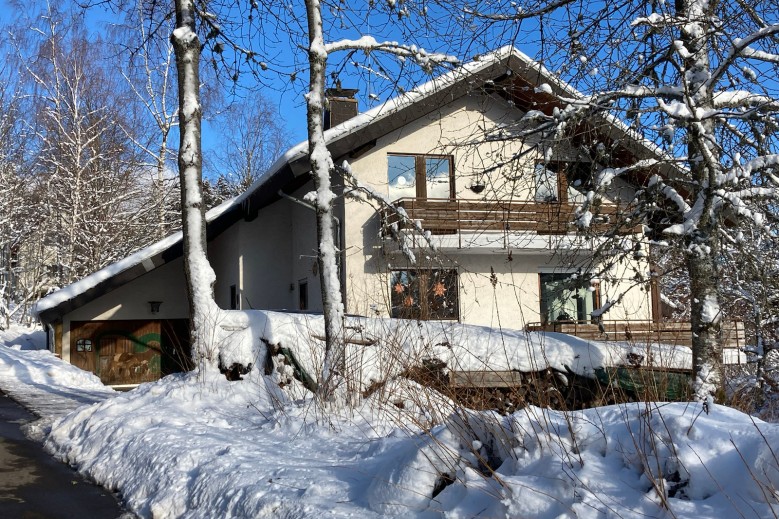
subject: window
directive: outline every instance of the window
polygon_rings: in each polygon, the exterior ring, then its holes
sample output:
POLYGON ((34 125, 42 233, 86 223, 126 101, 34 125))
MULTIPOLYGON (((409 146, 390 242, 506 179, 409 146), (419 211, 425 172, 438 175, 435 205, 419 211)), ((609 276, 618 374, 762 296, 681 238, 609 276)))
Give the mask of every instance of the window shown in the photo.
POLYGON ((563 322, 567 321, 588 322, 592 311, 600 306, 598 286, 594 285, 581 286, 575 274, 561 273, 540 273, 540 288, 541 298, 540 305, 542 322, 563 322))
POLYGON ((240 309, 240 297, 236 285, 230 285, 230 309, 240 309))
POLYGON ((425 155, 411 155, 389 154, 388 159, 388 175, 389 197, 392 201, 401 198, 418 198, 449 199, 454 198, 453 161, 451 156, 425 155))
POLYGON ((558 173, 556 164, 537 164, 534 171, 535 187, 535 200, 541 202, 552 202, 559 201, 558 173))
POLYGON ((308 288, 307 278, 299 281, 298 285, 299 303, 299 310, 308 310, 309 305, 308 298, 308 293, 307 286, 308 288))
POLYGON ((587 162, 549 162, 537 164, 534 169, 535 191, 535 201, 542 202, 561 202, 578 201, 581 195, 592 189, 594 185, 594 164, 587 162))
POLYGON ((77 352, 91 352, 93 348, 91 339, 78 339, 76 342, 76 348, 77 352))
POLYGON ((459 320, 458 287, 458 276, 456 270, 408 270, 392 271, 390 285, 391 293, 392 317, 397 318, 432 320, 459 320))

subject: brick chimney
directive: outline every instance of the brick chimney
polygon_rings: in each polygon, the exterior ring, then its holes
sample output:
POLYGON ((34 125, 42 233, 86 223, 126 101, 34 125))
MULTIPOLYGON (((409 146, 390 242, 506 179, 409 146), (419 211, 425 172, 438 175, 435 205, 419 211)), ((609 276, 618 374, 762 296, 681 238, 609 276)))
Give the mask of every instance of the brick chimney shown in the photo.
POLYGON ((324 114, 324 128, 325 130, 335 126, 357 115, 358 111, 358 105, 355 96, 358 91, 357 89, 343 89, 338 81, 335 88, 326 89, 325 95, 327 103, 324 114))

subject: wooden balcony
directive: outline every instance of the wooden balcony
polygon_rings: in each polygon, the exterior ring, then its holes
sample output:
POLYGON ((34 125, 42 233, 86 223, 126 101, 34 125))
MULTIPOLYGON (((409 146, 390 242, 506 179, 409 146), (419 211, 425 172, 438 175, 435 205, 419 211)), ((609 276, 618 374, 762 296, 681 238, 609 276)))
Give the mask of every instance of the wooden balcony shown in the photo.
MULTIPOLYGON (((575 215, 577 205, 572 203, 540 202, 529 201, 519 202, 403 198, 393 202, 394 206, 404 210, 409 219, 417 221, 424 230, 436 234, 497 232, 501 233, 522 232, 544 235, 560 235, 576 232, 575 215)), ((594 215, 590 229, 598 234, 613 229, 618 212, 617 206, 600 206, 594 215)), ((385 208, 382 212, 382 221, 385 226, 396 225, 398 230, 410 229, 411 225, 396 212, 385 208)), ((636 232, 635 226, 622 232, 636 232)))

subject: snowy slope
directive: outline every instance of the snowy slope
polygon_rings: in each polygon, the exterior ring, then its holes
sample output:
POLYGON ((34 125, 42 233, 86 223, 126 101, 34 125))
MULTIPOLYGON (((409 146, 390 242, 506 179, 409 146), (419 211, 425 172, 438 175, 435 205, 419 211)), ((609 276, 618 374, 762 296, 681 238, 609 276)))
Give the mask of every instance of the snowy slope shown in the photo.
MULTIPOLYGON (((279 389, 277 373, 267 377, 256 368, 241 381, 229 382, 216 372, 195 372, 169 377, 127 393, 110 393, 92 377, 78 373, 48 353, 0 347, 0 388, 18 388, 32 403, 62 394, 90 394, 103 401, 79 408, 54 422, 45 445, 54 455, 122 495, 129 507, 143 517, 165 518, 260 517, 318 518, 375 517, 647 518, 773 517, 778 514, 779 462, 772 449, 779 441, 779 427, 717 405, 709 416, 692 404, 641 403, 563 413, 530 406, 507 417, 459 408, 440 394, 398 377, 386 380, 385 390, 355 402, 353 409, 324 407, 302 392, 279 389)), ((394 338, 402 357, 416 348, 443 348, 452 363, 472 343, 471 356, 456 360, 472 366, 494 353, 488 345, 493 329, 445 327, 448 346, 441 343, 434 325, 379 320, 362 323, 361 337, 394 338), (415 332, 400 341, 401 330, 413 324, 415 332)), ((262 313, 253 316, 255 325, 264 324, 263 337, 295 349, 305 362, 314 362, 317 352, 306 357, 305 350, 316 349, 316 320, 308 316, 262 313)), ((548 358, 554 365, 570 366, 583 353, 603 355, 608 350, 563 336, 543 338, 512 331, 501 344, 540 344, 560 350, 548 358)), ((526 355, 517 354, 506 366, 530 363, 526 355)), ((5 335, 6 343, 20 342, 5 335)))
POLYGON ((9 330, 0 332, 0 389, 42 418, 28 427, 28 435, 41 440, 45 435, 52 420, 69 413, 81 406, 101 401, 114 395, 115 391, 104 386, 96 376, 64 362, 45 349, 45 333, 40 330, 33 330, 13 325, 9 330))
MULTIPOLYGON (((227 382, 222 377, 196 373, 163 380, 82 410, 55 423, 46 446, 57 456, 122 494, 130 507, 144 517, 514 517, 547 518, 668 517, 665 508, 684 518, 739 517, 763 518, 779 512, 774 495, 779 486, 779 467, 770 447, 779 441, 779 428, 718 405, 711 415, 701 415, 699 406, 684 404, 632 404, 565 413, 530 407, 506 417, 448 407, 442 399, 439 410, 449 416, 433 429, 420 428, 421 416, 393 414, 391 407, 369 400, 351 412, 325 412, 310 400, 290 401, 269 377, 251 376, 240 382, 227 382), (454 481, 433 499, 434 489, 444 480, 454 481)), ((405 394, 405 401, 424 401, 411 384, 394 394, 405 394)))

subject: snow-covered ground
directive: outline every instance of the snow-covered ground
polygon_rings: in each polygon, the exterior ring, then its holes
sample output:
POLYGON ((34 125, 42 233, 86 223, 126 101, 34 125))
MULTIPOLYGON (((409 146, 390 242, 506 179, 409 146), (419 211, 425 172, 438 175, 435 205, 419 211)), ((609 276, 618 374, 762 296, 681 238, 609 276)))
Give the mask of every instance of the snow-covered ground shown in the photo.
POLYGON ((0 389, 42 418, 27 427, 27 435, 42 441, 47 433, 50 425, 53 420, 67 414, 84 405, 99 402, 115 394, 113 390, 103 385, 97 376, 63 362, 45 349, 46 337, 42 330, 13 325, 9 330, 0 330, 0 347, 0 364, 0 389))
MULTIPOLYGON (((83 407, 54 421, 45 445, 53 454, 121 494, 129 507, 143 517, 366 517, 656 518, 775 517, 779 514, 779 461, 772 447, 779 443, 779 427, 717 405, 708 416, 697 405, 649 403, 605 407, 566 413, 530 407, 508 416, 459 409, 441 395, 401 378, 386 378, 383 390, 361 400, 352 410, 323 409, 301 391, 278 388, 279 373, 266 377, 256 368, 241 381, 229 382, 217 373, 200 371, 169 377, 127 393, 101 392, 91 376, 76 376, 68 366, 47 353, 0 348, 0 388, 15 387, 29 402, 44 401, 51 395, 89 393, 103 402, 83 407)), ((500 346, 522 340, 531 352, 537 343, 550 350, 550 362, 573 369, 585 351, 589 368, 602 348, 562 336, 540 337, 517 332, 500 346)), ((306 355, 302 346, 315 352, 317 340, 310 337, 312 328, 299 328, 294 324, 309 317, 265 315, 266 335, 297 351, 304 364, 318 355, 306 355)), ((415 340, 395 341, 400 357, 426 345, 453 352, 446 360, 454 362, 463 344, 450 329, 446 346, 422 327, 416 327, 415 340)), ((488 353, 489 329, 460 329, 477 345, 474 363, 488 353)), ((358 331, 366 339, 374 338, 388 323, 369 322, 358 331)), ((508 362, 531 362, 525 353, 508 362)), ((5 334, 5 344, 21 342, 5 334)))

